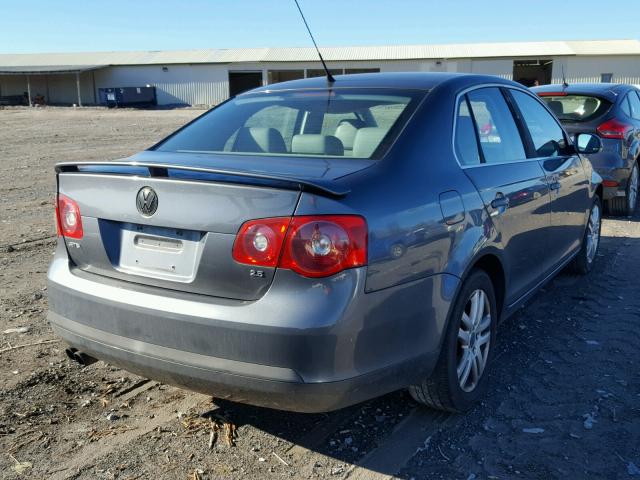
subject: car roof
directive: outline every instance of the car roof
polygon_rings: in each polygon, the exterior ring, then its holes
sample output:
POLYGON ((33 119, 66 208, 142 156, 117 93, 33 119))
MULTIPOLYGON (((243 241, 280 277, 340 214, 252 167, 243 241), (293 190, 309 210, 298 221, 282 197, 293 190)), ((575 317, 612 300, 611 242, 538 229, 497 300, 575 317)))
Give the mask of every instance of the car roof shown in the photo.
POLYGON ((625 84, 597 83, 575 83, 564 87, 559 84, 547 85, 531 88, 531 90, 537 94, 563 92, 567 94, 584 95, 593 95, 603 97, 614 103, 619 96, 635 88, 634 86, 625 84))
POLYGON ((430 90, 440 85, 445 84, 464 87, 476 84, 489 83, 496 83, 514 86, 522 86, 513 82, 497 77, 485 75, 434 72, 387 72, 383 73, 370 73, 343 75, 336 75, 334 84, 328 84, 326 76, 295 80, 273 84, 258 88, 245 93, 267 92, 289 90, 325 88, 330 87, 335 88, 347 87, 352 88, 384 88, 430 90))

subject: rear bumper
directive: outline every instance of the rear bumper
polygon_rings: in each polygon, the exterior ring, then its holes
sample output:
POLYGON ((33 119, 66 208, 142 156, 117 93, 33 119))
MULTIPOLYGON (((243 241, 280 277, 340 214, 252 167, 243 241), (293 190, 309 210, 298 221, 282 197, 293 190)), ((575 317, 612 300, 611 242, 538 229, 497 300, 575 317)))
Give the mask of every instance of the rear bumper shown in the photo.
POLYGON ((300 412, 330 411, 405 387, 430 373, 437 358, 450 302, 458 283, 457 277, 438 275, 387 290, 364 294, 365 269, 350 270, 329 279, 304 279, 288 271, 281 271, 268 292, 257 302, 241 302, 219 299, 219 304, 203 296, 173 296, 165 290, 145 288, 92 275, 78 275, 71 271, 63 245, 58 251, 49 271, 49 319, 55 331, 73 347, 135 373, 167 383, 234 401, 300 412))
POLYGON ((605 139, 602 141, 611 143, 599 153, 587 156, 598 174, 602 177, 604 182, 616 182, 617 186, 603 186, 603 196, 605 201, 615 197, 626 196, 627 181, 630 175, 630 170, 621 155, 619 141, 617 140, 609 140, 605 139))

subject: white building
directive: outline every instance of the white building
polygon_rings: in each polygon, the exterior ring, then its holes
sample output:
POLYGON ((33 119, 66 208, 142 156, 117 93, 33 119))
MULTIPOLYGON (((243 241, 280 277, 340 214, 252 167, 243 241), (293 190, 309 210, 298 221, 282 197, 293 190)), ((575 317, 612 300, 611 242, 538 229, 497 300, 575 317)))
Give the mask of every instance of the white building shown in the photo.
MULTIPOLYGON (((311 48, 257 48, 252 49, 218 49, 175 51, 19 54, 0 54, 0 100, 11 96, 42 97, 47 104, 72 104, 89 105, 99 103, 99 88, 156 86, 158 105, 214 105, 243 90, 279 81, 322 75, 316 52, 311 48)), ((469 72, 495 75, 529 84, 536 80, 541 84, 562 82, 563 75, 569 83, 592 82, 640 83, 640 40, 615 40, 611 41, 569 41, 398 46, 324 47, 321 52, 334 73, 354 73, 368 71, 428 71, 469 72)))

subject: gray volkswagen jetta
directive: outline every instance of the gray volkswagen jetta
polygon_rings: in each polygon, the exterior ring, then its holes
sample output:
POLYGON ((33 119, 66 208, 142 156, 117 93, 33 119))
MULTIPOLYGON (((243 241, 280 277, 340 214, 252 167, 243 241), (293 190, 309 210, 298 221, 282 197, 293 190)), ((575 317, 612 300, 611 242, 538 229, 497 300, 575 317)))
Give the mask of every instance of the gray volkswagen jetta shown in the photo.
POLYGON ((68 356, 86 365, 98 358, 144 376, 230 400, 281 409, 305 412, 330 411, 405 387, 418 402, 441 409, 464 412, 484 393, 496 343, 496 327, 566 265, 583 274, 591 269, 599 245, 602 181, 582 155, 597 152, 601 141, 586 133, 571 139, 539 98, 513 82, 488 76, 417 73, 340 76, 333 82, 316 78, 271 85, 239 95, 209 111, 148 150, 118 162, 61 163, 56 166, 58 247, 48 273, 50 320, 56 332, 69 343, 68 356))

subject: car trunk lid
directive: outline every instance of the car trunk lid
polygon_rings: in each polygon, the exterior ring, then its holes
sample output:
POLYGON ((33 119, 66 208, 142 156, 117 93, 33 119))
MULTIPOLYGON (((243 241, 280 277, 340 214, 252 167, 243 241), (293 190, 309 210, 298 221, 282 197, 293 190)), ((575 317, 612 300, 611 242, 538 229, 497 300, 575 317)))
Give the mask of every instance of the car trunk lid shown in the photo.
POLYGON ((232 257, 232 249, 237 231, 245 221, 258 218, 290 216, 294 213, 301 191, 312 191, 324 195, 339 197, 348 194, 348 188, 337 178, 370 166, 371 161, 320 159, 264 158, 232 156, 176 154, 146 152, 122 162, 58 164, 58 191, 77 202, 80 210, 84 234, 81 239, 65 238, 68 252, 76 268, 92 273, 136 283, 192 293, 244 300, 254 300, 261 297, 271 284, 275 269, 254 267, 235 262, 232 257), (156 211, 146 213, 138 198, 143 190, 156 196, 156 211))

